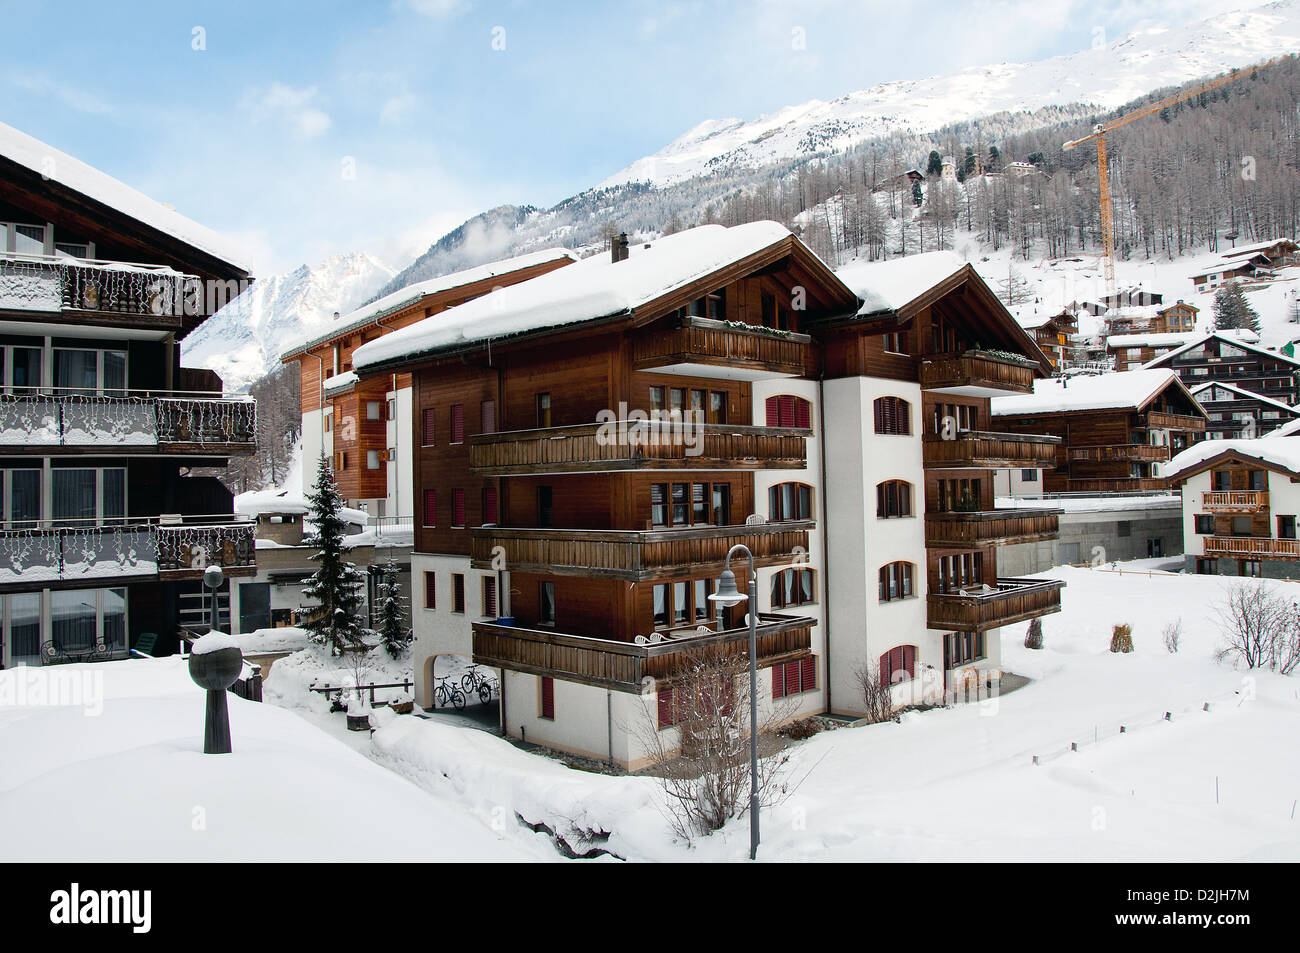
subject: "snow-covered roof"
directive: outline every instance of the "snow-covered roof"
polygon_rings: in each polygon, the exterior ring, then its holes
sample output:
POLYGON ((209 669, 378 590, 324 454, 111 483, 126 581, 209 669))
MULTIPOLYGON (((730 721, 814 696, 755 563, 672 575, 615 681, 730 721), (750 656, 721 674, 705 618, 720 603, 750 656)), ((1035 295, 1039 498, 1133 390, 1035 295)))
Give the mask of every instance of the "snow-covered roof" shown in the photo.
POLYGON ((1034 381, 1034 393, 1030 395, 1011 395, 992 398, 990 402, 993 417, 1105 409, 1139 409, 1172 382, 1179 382, 1178 374, 1170 370, 1132 370, 1101 375, 1038 379, 1034 381))
POLYGON ((362 306, 341 317, 325 332, 300 339, 285 348, 280 356, 284 359, 326 343, 342 334, 349 333, 417 303, 423 298, 546 263, 563 259, 578 260, 576 254, 569 249, 556 247, 484 264, 412 284, 362 306))
POLYGON ((1228 259, 1265 251, 1274 247, 1281 243, 1296 244, 1293 239, 1285 238, 1278 238, 1235 247, 1221 253, 1223 258, 1228 259))
POLYGON ((1261 437, 1249 439, 1208 440, 1195 444, 1178 454, 1161 468, 1161 477, 1170 478, 1198 469, 1208 460, 1230 452, 1277 467, 1295 476, 1300 476, 1300 441, 1276 440, 1261 437))
POLYGON ((836 276, 863 300, 858 315, 868 315, 888 311, 897 311, 964 267, 968 263, 955 253, 950 251, 938 251, 881 261, 858 261, 846 265, 836 271, 836 276))
POLYGON ((233 242, 91 166, 0 121, 0 155, 45 177, 221 260, 247 273, 251 273, 252 267, 242 250, 233 242))
MULTIPOLYGON (((1288 422, 1261 436, 1260 439, 1266 439, 1282 437, 1288 437, 1300 435, 1300 417, 1288 422)), ((1300 408, 1292 408, 1295 410, 1300 411, 1300 408)))
MULTIPOLYGON (((1300 415, 1300 407, 1295 407, 1225 381, 1209 381, 1190 388, 1192 394, 1200 400, 1198 395, 1210 388, 1222 388, 1238 394, 1242 399, 1253 400, 1287 411, 1295 415, 1300 415)), ((1215 403, 1214 400, 1202 403, 1215 403)))
POLYGON ((1151 369, 1172 360, 1187 351, 1208 341, 1212 338, 1217 338, 1229 344, 1266 356, 1279 359, 1296 366, 1300 367, 1300 359, 1293 358, 1274 350, 1270 350, 1256 345, 1248 337, 1252 337, 1257 341, 1258 335, 1247 329, 1247 336, 1242 336, 1239 329, 1227 329, 1201 334, 1174 350, 1154 358, 1142 366, 1143 369, 1151 369))
POLYGON ((1146 333, 1116 334, 1107 336, 1106 341, 1107 348, 1178 346, 1188 343, 1198 336, 1196 332, 1169 332, 1165 333, 1146 333))
POLYGON ((727 228, 719 225, 700 226, 649 242, 632 244, 628 259, 614 263, 608 255, 596 255, 519 284, 504 287, 362 345, 353 354, 354 365, 358 370, 467 343, 627 313, 729 265, 749 257, 791 237, 789 230, 776 222, 762 221, 727 228))
POLYGON ((327 378, 322 383, 322 389, 325 396, 344 390, 355 385, 359 379, 356 371, 347 371, 327 378))
POLYGON ((304 496, 296 490, 274 488, 269 490, 251 491, 239 494, 234 497, 234 512, 247 516, 255 516, 263 514, 307 514, 310 508, 304 496))

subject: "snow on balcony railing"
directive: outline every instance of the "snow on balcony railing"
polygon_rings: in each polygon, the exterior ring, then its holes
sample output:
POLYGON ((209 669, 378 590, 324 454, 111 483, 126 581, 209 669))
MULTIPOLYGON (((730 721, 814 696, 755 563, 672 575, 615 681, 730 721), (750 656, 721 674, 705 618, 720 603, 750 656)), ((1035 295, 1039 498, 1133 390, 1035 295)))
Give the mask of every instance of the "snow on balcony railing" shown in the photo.
POLYGON ((203 306, 201 283, 197 277, 186 275, 164 266, 81 259, 62 256, 31 256, 0 253, 0 310, 63 311, 85 311, 160 317, 199 313, 203 306))
POLYGON ((255 401, 245 397, 223 397, 210 394, 183 396, 176 392, 123 391, 101 392, 46 388, 0 395, 0 446, 157 446, 161 444, 181 444, 205 446, 254 445, 256 429, 255 401))

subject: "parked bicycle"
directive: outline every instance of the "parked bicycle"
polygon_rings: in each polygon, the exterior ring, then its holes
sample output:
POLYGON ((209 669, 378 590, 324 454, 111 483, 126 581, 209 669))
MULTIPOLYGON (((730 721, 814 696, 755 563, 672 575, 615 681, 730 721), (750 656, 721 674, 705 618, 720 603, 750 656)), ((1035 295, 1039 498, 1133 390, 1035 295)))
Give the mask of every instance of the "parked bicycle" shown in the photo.
POLYGON ((459 687, 450 681, 449 677, 438 677, 435 693, 435 706, 441 708, 451 705, 459 710, 463 710, 466 704, 466 697, 459 687))
POLYGON ((461 686, 467 696, 477 693, 482 703, 487 704, 491 702, 496 684, 495 679, 482 673, 480 666, 472 665, 468 671, 462 676, 461 686))

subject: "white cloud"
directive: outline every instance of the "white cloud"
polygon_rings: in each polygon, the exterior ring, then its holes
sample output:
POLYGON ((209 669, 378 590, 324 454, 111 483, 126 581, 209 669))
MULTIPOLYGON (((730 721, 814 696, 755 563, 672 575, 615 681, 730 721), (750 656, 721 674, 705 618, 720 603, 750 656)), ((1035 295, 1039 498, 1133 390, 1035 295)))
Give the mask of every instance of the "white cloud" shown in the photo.
POLYGON ((406 6, 420 15, 434 19, 446 19, 456 15, 470 6, 468 0, 406 0, 406 6))
POLYGON ((320 97, 317 86, 298 88, 276 81, 267 87, 250 91, 241 104, 248 112, 254 122, 277 120, 287 123, 301 138, 314 138, 322 134, 332 126, 332 118, 317 103, 320 97))
POLYGON ((44 73, 13 70, 6 74, 6 81, 8 85, 27 93, 55 100, 62 105, 79 112, 102 116, 115 116, 118 111, 114 105, 83 89, 60 80, 56 80, 44 73))

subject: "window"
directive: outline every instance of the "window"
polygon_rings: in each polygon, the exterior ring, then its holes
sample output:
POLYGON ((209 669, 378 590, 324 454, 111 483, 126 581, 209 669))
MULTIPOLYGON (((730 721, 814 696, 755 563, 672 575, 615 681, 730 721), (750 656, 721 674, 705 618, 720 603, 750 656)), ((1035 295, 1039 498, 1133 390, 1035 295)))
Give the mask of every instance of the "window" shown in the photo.
POLYGON ((880 434, 909 435, 911 431, 910 426, 910 403, 900 398, 889 395, 874 400, 874 413, 875 433, 880 434))
MULTIPOLYGON (((10 667, 41 664, 40 648, 41 634, 42 597, 40 592, 0 596, 0 607, 3 611, 3 628, 0 632, 0 651, 8 651, 0 656, 0 663, 10 667)), ((0 241, 4 230, 0 227, 0 241)))
POLYGON ((908 346, 907 341, 907 332, 903 331, 886 333, 882 337, 883 347, 886 352, 901 354, 906 354, 908 346))
POLYGON ((370 421, 377 421, 381 420, 381 402, 375 401, 368 401, 366 404, 366 419, 370 421))
POLYGON ((539 680, 539 718, 546 720, 554 720, 555 716, 554 699, 554 681, 551 677, 541 676, 539 680))
POLYGON ((543 528, 553 526, 553 494, 552 487, 547 485, 537 487, 537 526, 543 528))
POLYGON ((1194 532, 1199 535, 1214 535, 1214 519, 1213 515, 1201 514, 1194 515, 1194 532))
POLYGON ((540 582, 539 587, 539 605, 538 620, 540 625, 554 626, 556 618, 555 589, 553 582, 540 582))
POLYGON ((769 520, 774 522, 812 519, 811 486, 800 483, 782 483, 769 487, 769 520))
POLYGON ((904 481, 893 480, 883 482, 877 485, 877 518, 889 518, 906 517, 912 515, 912 496, 910 484, 904 481))
POLYGON ((436 527, 436 489, 426 489, 424 492, 424 500, 423 523, 424 527, 436 527))
POLYGON ((814 690, 816 689, 816 656, 812 656, 778 665, 772 666, 772 698, 777 699, 814 690))
POLYGON ((1163 557, 1163 543, 1162 538, 1147 538, 1147 554, 1148 558, 1159 558, 1163 557))
POLYGON ((730 487, 726 484, 694 483, 655 483, 650 486, 650 519, 652 527, 696 525, 726 525, 728 521, 730 496, 730 487))
POLYGON ((536 417, 536 426, 539 428, 547 428, 552 426, 551 403, 551 396, 549 392, 536 393, 535 399, 536 417))
POLYGON ((1262 574, 1260 560, 1238 560, 1238 576, 1259 578, 1262 574))
POLYGON ((54 591, 49 594, 52 626, 52 640, 56 649, 67 652, 88 651, 100 645, 109 650, 125 651, 126 647, 126 589, 88 589, 54 591))
POLYGON ((907 598, 913 596, 913 565, 902 561, 898 561, 881 567, 879 571, 879 601, 884 602, 907 598))
POLYGON ((1248 516, 1235 516, 1231 518, 1231 532, 1233 536, 1244 537, 1252 535, 1252 518, 1248 516))
POLYGON ((1231 490, 1231 475, 1229 471, 1223 470, 1212 471, 1212 489, 1216 492, 1225 492, 1231 490))
POLYGON ((482 616, 489 618, 497 618, 496 580, 495 576, 487 575, 482 578, 482 616))
POLYGON ((44 350, 40 347, 16 346, 0 345, 0 384, 6 385, 2 389, 8 393, 24 393, 30 389, 40 387, 42 382, 42 355, 44 350))
POLYGON ((490 399, 481 402, 481 433, 496 433, 496 420, 495 401, 490 399))
POLYGON ((53 354, 54 387, 61 394, 124 390, 127 382, 127 351, 55 347, 53 354))
POLYGON ((1038 482, 1039 478, 1039 471, 1036 469, 1021 469, 1020 476, 1022 482, 1038 482))
POLYGON ((653 527, 663 527, 668 525, 668 484, 664 483, 651 484, 651 523, 653 527))
POLYGON ((324 411, 324 429, 326 433, 332 432, 332 420, 333 416, 331 408, 324 411))
POLYGON ((967 587, 982 584, 983 574, 982 553, 978 551, 964 553, 960 553, 939 557, 937 565, 939 592, 951 592, 967 587))
POLYGON ((452 444, 460 444, 464 442, 464 431, 463 404, 453 404, 450 409, 450 433, 449 442, 452 444))
POLYGON ((1131 521, 1125 520, 1117 521, 1117 537, 1124 538, 1131 536, 1131 521))
POLYGON ((451 610, 453 613, 462 614, 465 612, 465 576, 461 573, 451 573, 452 589, 452 605, 451 610))
POLYGON ((911 680, 915 677, 916 652, 916 645, 901 645, 893 648, 879 657, 879 674, 882 685, 892 685, 911 680))
POLYGON ((6 529, 19 529, 33 527, 42 517, 41 484, 42 471, 38 468, 0 470, 0 519, 6 529))
POLYGON ((691 624, 702 624, 709 621, 713 605, 707 600, 713 589, 713 579, 696 579, 657 584, 652 589, 652 627, 657 630, 691 624))
POLYGON ((725 392, 711 391, 709 395, 709 404, 707 418, 707 423, 727 423, 727 396, 725 392))
POLYGON ((1212 558, 1197 558, 1195 562, 1195 573, 1198 574, 1210 575, 1217 574, 1217 560, 1212 558))
MULTIPOLYGON (((126 470, 122 468, 60 468, 52 470, 52 518, 56 521, 66 521, 77 524, 114 524, 123 522, 126 514, 126 470)), ((29 513, 34 507, 39 508, 39 484, 23 471, 13 471, 13 477, 21 481, 19 506, 29 513)))
POLYGON ((366 450, 366 464, 368 470, 376 470, 380 468, 380 454, 378 450, 366 450))
POLYGON ((466 514, 465 493, 462 488, 454 488, 452 492, 453 512, 451 526, 454 528, 464 528, 466 525, 466 514))
POLYGON ((650 409, 652 418, 660 415, 667 409, 666 404, 666 389, 662 386, 652 386, 649 388, 650 402, 650 409))
POLYGON ((811 404, 805 399, 792 395, 779 395, 766 398, 765 402, 766 422, 768 427, 781 427, 811 429, 811 404))
POLYGON ((668 687, 658 689, 657 698, 657 725, 660 730, 673 726, 676 720, 675 715, 675 708, 673 698, 673 689, 668 687))
POLYGON ((985 642, 985 634, 981 632, 948 633, 944 638, 944 669, 950 669, 956 666, 970 663, 986 657, 985 642))
POLYGON ((397 418, 397 402, 395 398, 391 398, 387 400, 386 415, 386 419, 390 421, 395 421, 397 418))
POLYGON ((434 408, 424 408, 422 412, 423 425, 422 440, 422 446, 433 446, 435 443, 436 425, 436 413, 434 408))
POLYGON ((335 455, 336 459, 336 472, 342 472, 347 470, 349 461, 348 453, 345 451, 337 451, 335 455))
POLYGON ((1279 515, 1277 518, 1277 537, 1283 539, 1296 539, 1296 519, 1295 515, 1279 515))
POLYGON ((1263 491, 1268 489, 1268 478, 1267 471, 1263 470, 1248 470, 1249 480, 1249 489, 1253 491, 1263 491))
POLYGON ((426 571, 423 573, 424 583, 424 607, 427 609, 436 609, 436 596, 435 573, 431 571, 426 571))
POLYGON ((705 623, 709 621, 711 603, 707 599, 712 594, 714 582, 712 578, 694 579, 693 586, 693 599, 694 617, 697 622, 705 623))
POLYGON ((496 487, 490 486, 482 488, 482 521, 484 525, 494 525, 499 522, 498 509, 498 492, 496 487))
POLYGON ((966 479, 940 479, 937 484, 938 512, 971 512, 980 511, 982 504, 982 486, 980 478, 966 479))
POLYGON ((771 582, 771 608, 779 608, 811 604, 815 602, 814 576, 812 569, 787 568, 774 573, 771 582))
POLYGON ((955 426, 957 432, 978 430, 978 407, 966 404, 936 404, 932 406, 931 434, 947 439, 951 438, 951 428, 955 426))

